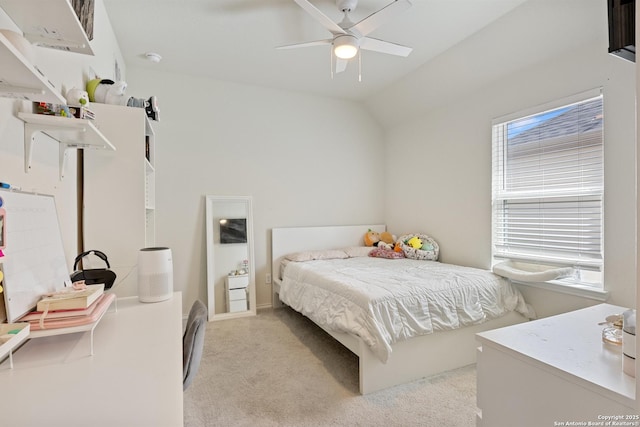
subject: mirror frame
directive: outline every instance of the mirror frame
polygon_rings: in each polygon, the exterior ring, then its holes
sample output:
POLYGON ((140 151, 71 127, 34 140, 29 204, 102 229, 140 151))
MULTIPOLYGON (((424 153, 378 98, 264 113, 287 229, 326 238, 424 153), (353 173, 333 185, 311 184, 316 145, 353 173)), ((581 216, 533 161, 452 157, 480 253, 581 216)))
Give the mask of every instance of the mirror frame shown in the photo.
POLYGON ((207 290, 208 320, 211 321, 242 317, 253 316, 257 314, 256 307, 255 271, 254 260, 254 240, 252 206, 252 200, 251 196, 222 196, 206 195, 205 208, 205 221, 207 268, 207 290), (235 203, 242 202, 246 204, 247 216, 247 257, 249 261, 248 267, 249 271, 249 309, 245 311, 229 313, 228 312, 215 314, 215 289, 216 277, 214 239, 214 229, 213 225, 214 211, 214 204, 229 202, 235 203))

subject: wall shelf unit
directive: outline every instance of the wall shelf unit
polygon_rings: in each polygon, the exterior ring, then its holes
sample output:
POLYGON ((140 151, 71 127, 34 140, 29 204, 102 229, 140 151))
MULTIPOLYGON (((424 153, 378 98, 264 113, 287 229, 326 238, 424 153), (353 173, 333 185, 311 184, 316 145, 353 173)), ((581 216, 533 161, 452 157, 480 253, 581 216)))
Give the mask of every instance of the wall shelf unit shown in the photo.
POLYGON ((155 238, 156 221, 155 214, 156 199, 155 194, 155 134, 144 108, 140 108, 96 103, 91 103, 90 108, 95 114, 95 121, 107 138, 116 144, 118 151, 105 153, 89 152, 84 155, 84 221, 83 238, 84 246, 88 248, 99 248, 109 255, 111 269, 122 279, 116 292, 120 296, 128 296, 137 295, 137 269, 139 249, 156 245, 155 238), (114 209, 118 211, 118 215, 113 215, 114 209))
POLYGON ((0 6, 23 32, 26 39, 39 46, 89 55, 94 55, 87 35, 69 0, 0 0, 0 6))
POLYGON ((111 143, 97 128, 90 120, 61 117, 19 112, 18 117, 25 122, 24 142, 25 158, 25 172, 28 173, 31 168, 32 153, 36 132, 41 132, 59 142, 59 157, 60 179, 64 179, 64 174, 67 157, 67 153, 69 149, 98 149, 115 151, 115 147, 111 143))
POLYGON ((65 104, 66 102, 63 96, 38 68, 31 64, 27 60, 4 35, 0 33, 0 64, 2 64, 2 71, 0 74, 0 96, 33 101, 49 102, 59 104, 65 104))

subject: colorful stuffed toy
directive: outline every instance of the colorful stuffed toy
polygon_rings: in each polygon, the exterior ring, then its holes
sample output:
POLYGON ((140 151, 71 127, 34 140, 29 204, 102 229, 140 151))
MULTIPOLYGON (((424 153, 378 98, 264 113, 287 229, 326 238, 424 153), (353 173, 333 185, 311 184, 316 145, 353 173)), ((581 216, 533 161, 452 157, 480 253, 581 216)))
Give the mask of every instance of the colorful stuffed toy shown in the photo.
POLYGON ((409 246, 410 246, 415 249, 421 249, 422 247, 422 240, 416 236, 415 236, 411 238, 406 242, 409 246))
POLYGON ((399 237, 397 243, 400 249, 404 254, 408 258, 422 260, 426 260, 437 261, 439 256, 439 245, 434 239, 427 235, 423 234, 408 234, 399 237))
POLYGON ((380 240, 380 233, 373 231, 370 229, 365 233, 364 240, 365 246, 377 246, 377 245, 380 240))
POLYGON ((155 96, 151 96, 148 100, 125 96, 125 92, 127 87, 127 83, 123 81, 119 81, 115 82, 109 79, 93 79, 88 82, 86 86, 89 99, 92 102, 127 106, 131 107, 144 108, 148 117, 153 120, 159 121, 159 110, 157 100, 155 96))
POLYGON ((366 246, 385 247, 390 249, 394 249, 393 248, 397 237, 386 231, 380 233, 369 229, 365 234, 364 238, 364 242, 366 246))

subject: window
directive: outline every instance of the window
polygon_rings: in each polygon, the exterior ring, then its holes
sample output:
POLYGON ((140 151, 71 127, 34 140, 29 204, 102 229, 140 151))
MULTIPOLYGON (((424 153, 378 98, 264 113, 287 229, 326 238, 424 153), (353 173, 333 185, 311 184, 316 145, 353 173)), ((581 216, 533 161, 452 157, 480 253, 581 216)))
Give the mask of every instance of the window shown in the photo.
POLYGON ((493 255, 496 260, 511 260, 553 266, 574 266, 578 275, 571 281, 602 289, 603 245, 603 97, 598 91, 597 95, 575 102, 565 102, 559 107, 538 110, 533 114, 519 114, 493 123, 493 255))

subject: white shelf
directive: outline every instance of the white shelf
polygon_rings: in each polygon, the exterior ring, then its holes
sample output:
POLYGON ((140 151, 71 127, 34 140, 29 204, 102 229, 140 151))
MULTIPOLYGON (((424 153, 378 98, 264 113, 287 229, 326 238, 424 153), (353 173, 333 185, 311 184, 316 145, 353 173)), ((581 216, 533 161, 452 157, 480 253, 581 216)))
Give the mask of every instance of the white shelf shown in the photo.
MULTIPOLYGON (((115 295, 110 295, 111 299, 95 321, 84 325, 48 329, 36 330, 31 331, 30 338, 39 338, 51 336, 63 335, 82 332, 90 332, 90 354, 94 356, 94 338, 93 334, 96 327, 102 319, 115 299, 115 295)), ((117 301, 115 311, 117 312, 117 301)), ((97 306, 96 310, 101 309, 97 306)))
POLYGON ((34 44, 63 51, 73 52, 90 55, 94 55, 87 36, 72 6, 68 0, 0 0, 0 6, 11 18, 19 28, 23 31, 25 38, 34 44))
POLYGON ((60 179, 64 178, 64 173, 68 149, 86 148, 93 149, 99 149, 115 151, 115 147, 111 143, 96 127, 90 120, 70 118, 29 113, 19 112, 18 117, 25 122, 24 142, 25 150, 25 172, 29 172, 31 167, 32 151, 36 132, 41 132, 49 136, 60 143, 59 157, 60 175, 60 179))
POLYGON ((62 104, 66 103, 65 99, 55 87, 34 65, 30 64, 27 60, 4 35, 0 33, 0 63, 2 67, 0 71, 0 96, 26 100, 62 104))
POLYGON ((12 352, 29 337, 30 327, 29 323, 8 323, 6 324, 0 324, 0 335, 8 334, 11 331, 20 330, 18 333, 14 334, 10 340, 0 345, 0 361, 8 354, 10 359, 10 367, 13 368, 12 352))

